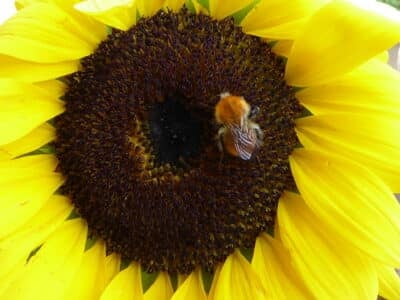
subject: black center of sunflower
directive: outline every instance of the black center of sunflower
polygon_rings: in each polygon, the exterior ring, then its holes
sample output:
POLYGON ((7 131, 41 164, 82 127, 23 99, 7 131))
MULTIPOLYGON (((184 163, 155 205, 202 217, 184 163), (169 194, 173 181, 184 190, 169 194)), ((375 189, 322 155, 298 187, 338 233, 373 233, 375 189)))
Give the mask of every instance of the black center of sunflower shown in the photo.
POLYGON ((202 130, 201 125, 201 121, 192 116, 190 110, 185 108, 184 103, 188 101, 178 94, 171 96, 167 96, 163 102, 155 104, 150 111, 148 120, 149 130, 149 134, 158 164, 160 165, 169 163, 175 165, 184 164, 187 159, 199 154, 200 150, 202 130))
POLYGON ((57 129, 56 151, 60 162, 60 169, 67 179, 62 191, 71 197, 78 211, 87 221, 92 234, 105 239, 108 249, 120 253, 123 257, 140 262, 143 268, 149 271, 189 272, 199 265, 211 270, 237 248, 253 246, 256 238, 260 233, 273 227, 278 200, 284 189, 294 189, 294 183, 289 169, 288 156, 298 143, 294 129, 294 120, 302 110, 291 89, 284 83, 284 61, 273 54, 268 44, 257 38, 245 35, 230 18, 218 22, 204 15, 194 15, 183 9, 179 13, 161 12, 150 18, 143 18, 132 28, 125 32, 114 30, 92 55, 82 60, 82 70, 68 77, 69 89, 65 95, 66 111, 54 121, 57 129), (258 106, 260 111, 254 120, 263 130, 265 138, 254 159, 247 161, 226 154, 221 158, 215 138, 219 128, 214 119, 214 108, 222 92, 243 96, 252 107, 258 106))

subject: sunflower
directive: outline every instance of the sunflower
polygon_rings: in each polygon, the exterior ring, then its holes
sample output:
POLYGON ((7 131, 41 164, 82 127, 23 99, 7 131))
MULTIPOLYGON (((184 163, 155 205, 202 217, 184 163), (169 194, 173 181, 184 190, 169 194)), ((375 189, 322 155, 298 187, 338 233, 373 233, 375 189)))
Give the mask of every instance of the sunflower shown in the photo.
POLYGON ((400 191, 400 75, 386 64, 388 49, 400 40, 400 19, 396 11, 370 0, 360 6, 356 1, 292 0, 190 1, 176 0, 16 0, 18 13, 0 27, 0 200, 0 299, 376 299, 378 294, 388 299, 400 299, 400 281, 394 269, 400 267, 400 208, 393 194, 400 191), (215 106, 224 92, 244 97, 250 106, 259 110, 250 118, 261 128, 264 137, 249 161, 219 151, 215 138, 219 129, 214 117, 215 106))

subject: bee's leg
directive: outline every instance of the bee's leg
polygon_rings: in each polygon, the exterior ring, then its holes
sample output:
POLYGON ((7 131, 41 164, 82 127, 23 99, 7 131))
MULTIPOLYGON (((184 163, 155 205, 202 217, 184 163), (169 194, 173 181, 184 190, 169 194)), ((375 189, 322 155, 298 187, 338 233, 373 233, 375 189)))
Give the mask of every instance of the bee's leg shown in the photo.
POLYGON ((261 109, 257 106, 253 106, 255 107, 252 107, 250 111, 249 118, 251 119, 255 117, 256 117, 260 110, 261 109))
POLYGON ((218 131, 216 138, 217 141, 217 145, 220 152, 221 152, 225 151, 223 149, 223 137, 225 130, 224 126, 223 128, 222 126, 218 131))
POLYGON ((222 127, 218 130, 217 139, 217 144, 220 154, 220 158, 218 166, 219 171, 221 169, 224 153, 223 141, 223 137, 226 129, 223 127, 222 127))
MULTIPOLYGON (((255 132, 257 136, 257 139, 256 148, 262 147, 263 143, 264 134, 262 130, 259 126, 259 125, 255 123, 251 123, 251 127, 255 132)), ((262 164, 261 163, 259 157, 259 156, 255 155, 258 165, 262 164)))
POLYGON ((258 124, 252 122, 251 124, 250 122, 250 127, 256 132, 258 140, 261 142, 264 138, 264 134, 262 130, 258 124))

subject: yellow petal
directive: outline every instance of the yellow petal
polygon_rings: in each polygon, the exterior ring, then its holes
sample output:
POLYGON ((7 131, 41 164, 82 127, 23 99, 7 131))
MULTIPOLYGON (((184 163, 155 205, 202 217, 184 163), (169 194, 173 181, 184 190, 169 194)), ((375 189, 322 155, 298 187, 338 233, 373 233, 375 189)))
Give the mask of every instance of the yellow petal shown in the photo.
POLYGON ((206 15, 210 14, 209 13, 207 9, 208 8, 206 8, 200 4, 198 0, 190 0, 192 3, 194 7, 196 14, 198 14, 202 13, 206 15))
MULTIPOLYGON (((50 2, 54 2, 57 0, 15 0, 15 5, 18 10, 19 10, 25 7, 36 3, 50 2)), ((71 0, 65 0, 64 1, 68 2, 71 0)))
POLYGON ((28 6, 21 10, 13 17, 4 23, 0 28, 0 54, 10 56, 24 60, 43 63, 54 63, 71 60, 75 60, 91 54, 97 45, 84 40, 78 36, 75 21, 66 13, 61 9, 56 6, 49 3, 38 3, 28 6))
POLYGON ((377 59, 386 64, 388 63, 389 59, 389 51, 384 51, 382 52, 376 56, 377 59))
POLYGON ((6 79, 0 79, 0 105, 2 109, 0 111, 0 145, 8 144, 28 134, 34 129, 48 120, 62 113, 64 110, 63 102, 55 98, 49 96, 46 92, 39 88, 30 84, 20 83, 6 79))
POLYGON ((254 1, 252 0, 232 0, 228 1, 224 0, 209 0, 209 9, 211 17, 220 20, 237 12, 249 5, 254 1))
POLYGON ((58 162, 57 158, 51 154, 42 154, 38 155, 34 155, 24 156, 17 159, 0 161, 0 185, 11 181, 15 182, 23 178, 35 177, 35 175, 39 174, 41 175, 50 173, 56 169, 58 162))
POLYGON ((400 40, 400 18, 390 18, 373 10, 362 9, 348 1, 339 0, 331 2, 323 7, 313 15, 302 33, 295 41, 286 66, 286 80, 290 85, 299 86, 306 86, 320 84, 328 82, 360 65, 385 50, 392 46, 400 40))
POLYGON ((301 142, 306 148, 324 151, 342 155, 360 163, 381 177, 389 186, 393 192, 400 192, 400 142, 397 137, 400 130, 400 122, 398 118, 390 118, 390 115, 375 116, 369 115, 347 114, 327 114, 310 117, 300 119, 296 121, 296 131, 301 142))
POLYGON ((291 0, 290 2, 283 0, 261 0, 248 14, 243 20, 240 25, 245 33, 254 30, 264 29, 281 25, 285 23, 289 23, 306 17, 319 8, 327 1, 323 0, 291 0))
POLYGON ((35 3, 40 1, 42 0, 15 0, 15 5, 18 10, 23 8, 33 3, 35 3))
POLYGON ((114 277, 116 275, 117 275, 120 269, 120 262, 121 260, 119 255, 115 253, 111 253, 113 254, 107 256, 105 262, 105 284, 108 285, 114 277))
POLYGON ((188 274, 180 274, 180 272, 177 276, 177 284, 179 288, 189 276, 188 274))
POLYGON ((6 290, 1 297, 4 299, 22 300, 31 299, 61 299, 66 288, 72 279, 79 267, 83 255, 87 232, 87 226, 80 218, 63 223, 65 224, 57 230, 30 260, 28 264, 25 266, 24 271, 6 290))
POLYGON ((300 197, 291 193, 284 193, 279 201, 278 208, 278 218, 282 240, 285 245, 289 250, 291 255, 293 264, 301 274, 304 281, 317 299, 367 299, 376 300, 378 292, 378 281, 374 266, 357 251, 351 248, 339 238, 334 235, 335 232, 325 231, 325 226, 323 218, 316 218, 315 216, 300 197))
POLYGON ((164 7, 171 10, 175 12, 177 12, 182 8, 185 3, 185 0, 166 0, 164 4, 164 7))
POLYGON ((150 287, 146 292, 144 295, 144 300, 151 300, 155 299, 160 300, 170 300, 173 294, 173 289, 168 273, 164 272, 160 272, 156 280, 150 287))
MULTIPOLYGON (((64 180, 60 174, 44 171, 40 172, 20 167, 16 167, 17 162, 12 161, 6 162, 0 163, 1 168, 0 179, 0 237, 3 237, 17 229, 37 213, 55 191, 62 185, 64 180), (5 175, 1 174, 3 171, 5 175)), ((47 156, 52 160, 51 156, 47 156)))
POLYGON ((400 265, 400 215, 400 207, 389 188, 383 183, 381 179, 364 167, 352 161, 332 155, 325 154, 321 152, 303 149, 294 150, 289 159, 293 175, 298 188, 306 203, 317 216, 322 219, 331 230, 335 232, 349 244, 377 260, 389 265, 396 266, 400 265))
POLYGON ((158 12, 163 7, 165 0, 151 0, 153 1, 145 0, 137 0, 137 6, 141 15, 141 16, 148 17, 152 16, 158 12))
POLYGON ((24 265, 31 252, 43 243, 48 237, 52 233, 61 225, 71 212, 73 208, 69 200, 65 197, 54 194, 46 203, 37 214, 22 226, 19 230, 0 240, 0 265, 2 266, 0 269, 0 295, 20 272, 15 272, 15 269, 24 265))
POLYGON ((246 32, 247 34, 252 35, 263 38, 278 40, 294 39, 298 36, 301 31, 301 29, 305 24, 308 19, 303 19, 297 20, 279 25, 275 26, 271 28, 264 29, 260 29, 246 32))
POLYGON ((92 18, 84 15, 74 9, 74 5, 81 0, 17 0, 16 3, 17 8, 20 9, 32 4, 45 3, 49 3, 57 5, 61 9, 68 14, 69 22, 74 25, 69 28, 73 33, 80 37, 84 40, 94 45, 96 45, 106 38, 107 34, 107 28, 103 24, 99 23, 92 18))
POLYGON ((103 23, 112 27, 122 30, 127 30, 131 27, 136 23, 136 11, 137 9, 135 0, 121 0, 110 2, 111 1, 86 0, 75 5, 75 8, 81 12, 86 14, 103 23))
POLYGON ((242 27, 245 33, 261 37, 275 39, 288 39, 295 38, 302 29, 307 21, 309 16, 326 2, 325 0, 293 0, 289 1, 281 0, 261 0, 249 13, 240 24, 242 27))
POLYGON ((138 300, 143 299, 141 277, 140 268, 137 263, 132 262, 127 268, 118 273, 107 287, 101 296, 100 300, 134 300, 132 299, 138 300))
POLYGON ((195 300, 207 300, 207 296, 204 290, 201 271, 199 268, 189 275, 183 283, 179 287, 170 300, 184 300, 188 299, 195 300))
POLYGON ((0 77, 4 78, 7 77, 13 78, 17 80, 29 82, 34 82, 43 81, 51 79, 57 78, 76 72, 78 69, 79 64, 79 60, 68 61, 49 64, 36 63, 18 59, 0 54, 0 77))
POLYGON ((91 17, 83 14, 75 9, 74 5, 83 0, 47 0, 44 2, 50 2, 57 5, 60 8, 68 15, 71 26, 67 28, 74 34, 90 44, 95 49, 99 43, 107 37, 107 27, 103 24, 98 22, 91 17))
POLYGON ((279 40, 281 41, 277 41, 272 48, 272 51, 276 54, 281 56, 288 57, 290 54, 291 49, 293 44, 293 40, 279 40))
POLYGON ((45 92, 49 94, 49 96, 57 97, 58 98, 64 95, 66 90, 67 90, 68 85, 64 83, 59 80, 50 80, 46 81, 42 81, 35 83, 35 86, 37 86, 43 90, 45 92))
POLYGON ((0 146, 0 161, 6 159, 11 159, 24 154, 31 152, 52 141, 55 139, 55 128, 45 122, 44 124, 33 130, 29 133, 23 137, 11 143, 0 146))
POLYGON ((306 289, 303 283, 299 280, 299 276, 290 263, 291 259, 290 255, 279 241, 266 234, 262 234, 257 238, 252 261, 252 265, 254 270, 261 280, 265 289, 268 293, 268 298, 280 300, 283 299, 311 299, 312 297, 306 289))
POLYGON ((0 184, 0 232, 3 237, 18 228, 39 211, 39 210, 55 191, 62 185, 63 181, 62 177, 58 174, 51 174, 37 175, 37 178, 33 177, 22 178, 16 182, 6 182, 0 184))
POLYGON ((235 253, 229 256, 224 263, 217 279, 216 277, 215 289, 213 292, 213 296, 210 300, 228 300, 233 299, 237 300, 260 299, 265 299, 265 292, 260 279, 246 259, 236 249, 235 253))
POLYGON ((23 258, 25 259, 19 261, 17 264, 13 265, 11 269, 6 275, 1 278, 0 285, 0 297, 2 297, 3 292, 7 289, 9 285, 13 282, 23 273, 25 264, 26 262, 26 258, 23 258))
POLYGON ((357 68, 353 71, 326 84, 306 88, 299 91, 296 96, 302 104, 314 114, 321 114, 342 112, 349 113, 371 114, 373 115, 382 114, 400 118, 400 73, 391 68, 388 64, 374 59, 357 68))
POLYGON ((377 266, 377 269, 379 281, 379 295, 383 297, 388 300, 393 300, 400 299, 400 277, 399 275, 393 268, 385 266, 379 265, 381 266, 377 266))
POLYGON ((75 299, 83 299, 88 300, 92 299, 95 300, 99 298, 105 286, 105 245, 103 241, 98 241, 88 250, 83 255, 81 264, 77 272, 78 276, 75 276, 65 293, 64 300, 75 299))

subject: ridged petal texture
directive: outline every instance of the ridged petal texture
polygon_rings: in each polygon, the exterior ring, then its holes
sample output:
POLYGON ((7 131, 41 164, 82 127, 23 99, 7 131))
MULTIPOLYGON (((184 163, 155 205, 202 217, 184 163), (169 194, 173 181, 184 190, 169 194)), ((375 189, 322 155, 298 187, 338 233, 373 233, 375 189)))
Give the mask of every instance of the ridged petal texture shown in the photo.
POLYGON ((80 17, 75 17, 72 13, 68 13, 68 6, 65 10, 51 3, 35 3, 25 7, 16 15, 4 23, 0 28, 0 54, 9 56, 23 60, 41 63, 55 63, 79 59, 92 53, 100 41, 105 37, 106 33, 104 24, 99 28, 94 26, 90 26, 80 17))
POLYGON ((54 172, 57 162, 53 155, 38 155, 35 157, 25 157, 17 160, 5 161, 0 162, 0 237, 3 237, 16 230, 30 218, 34 216, 52 195, 63 183, 63 179, 60 174, 54 172))
POLYGON ((44 2, 47 0, 15 0, 15 5, 17 9, 21 9, 25 7, 34 3, 40 2, 44 2))
POLYGON ((202 13, 207 15, 208 14, 210 13, 208 11, 202 4, 201 5, 199 0, 190 0, 193 5, 194 10, 197 14, 202 13))
MULTIPOLYGON (((0 77, 8 77, 24 81, 35 82, 57 78, 70 74, 78 70, 79 64, 79 60, 73 60, 50 63, 41 63, 29 61, 20 58, 0 54, 0 77)), ((79 1, 73 0, 16 0, 16 6, 19 10, 30 5, 35 4, 48 5, 48 3, 57 4, 60 10, 62 8, 76 28, 76 32, 79 34, 83 34, 83 38, 89 41, 95 46, 106 36, 106 30, 105 26, 81 14, 73 9, 73 5, 79 1)), ((17 18, 18 14, 14 17, 17 18)))
POLYGON ((400 118, 400 73, 396 71, 387 64, 387 55, 385 52, 383 60, 373 59, 345 75, 338 78, 328 83, 305 88, 299 91, 296 95, 301 103, 314 114, 343 113, 369 114, 373 115, 382 114, 384 117, 389 115, 396 118, 400 118))
POLYGON ((76 275, 83 257, 87 231, 87 227, 84 221, 77 219, 67 221, 58 229, 52 235, 37 252, 31 257, 29 261, 23 268, 19 276, 8 287, 4 292, 2 296, 3 299, 23 300, 30 299, 47 299, 51 300, 58 299, 62 299, 67 288, 70 283, 76 275))
POLYGON ((273 45, 272 50, 274 53, 280 56, 287 57, 290 55, 291 49, 293 45, 293 40, 279 40, 273 45))
POLYGON ((378 274, 379 284, 379 294, 383 297, 388 300, 393 300, 400 299, 400 275, 393 268, 382 265, 377 265, 376 269, 378 274))
POLYGON ((365 299, 376 300, 378 293, 378 281, 376 272, 374 266, 357 251, 353 251, 346 242, 329 234, 325 229, 325 225, 316 218, 308 208, 302 199, 297 195, 289 193, 285 193, 280 199, 278 207, 278 215, 280 235, 284 244, 290 251, 293 263, 303 279, 316 299, 365 299))
POLYGON ((291 259, 290 254, 277 239, 275 239, 268 235, 263 233, 257 238, 252 261, 252 266, 261 280, 268 296, 268 299, 274 299, 278 300, 285 299, 289 300, 292 299, 310 299, 311 295, 307 290, 304 285, 299 279, 298 275, 291 264, 291 259))
POLYGON ((136 13, 137 9, 135 0, 119 0, 115 1, 99 0, 86 0, 75 5, 75 8, 80 11, 109 26, 122 30, 127 30, 136 23, 136 13))
POLYGON ((9 56, 0 54, 0 77, 5 78, 9 77, 19 81, 36 82, 43 81, 60 77, 70 74, 78 70, 79 62, 78 60, 68 61, 56 63, 47 64, 37 63, 19 59, 9 56))
POLYGON ((162 8, 165 2, 165 0, 151 0, 153 1, 145 0, 136 0, 137 2, 137 6, 139 10, 140 15, 146 17, 152 16, 153 15, 159 10, 162 8))
POLYGON ((105 261, 106 255, 105 244, 101 241, 97 241, 94 245, 83 254, 82 260, 77 272, 77 276, 72 280, 65 293, 64 300, 72 299, 81 299, 94 300, 99 299, 100 296, 105 287, 105 261))
POLYGON ((105 284, 108 285, 115 276, 116 275, 119 273, 120 269, 120 265, 121 259, 119 255, 115 253, 112 253, 106 257, 105 264, 105 284))
POLYGON ((291 169, 298 188, 305 201, 314 213, 323 221, 327 228, 333 231, 350 245, 373 258, 387 265, 400 266, 400 206, 390 190, 382 180, 365 167, 350 160, 316 151, 302 149, 294 151, 290 158, 291 169))
POLYGON ((210 292, 209 299, 212 300, 244 300, 251 299, 258 300, 265 299, 266 295, 266 292, 260 279, 247 260, 242 256, 237 249, 234 254, 230 255, 225 261, 220 271, 215 273, 214 277, 213 286, 210 292))
POLYGON ((0 242, 0 298, 5 289, 10 285, 21 272, 23 266, 33 250, 37 249, 41 244, 47 240, 48 236, 58 228, 64 221, 73 209, 71 204, 66 197, 56 195, 49 198, 39 211, 32 218, 28 219, 17 229, 7 236, 2 238, 0 242))
MULTIPOLYGON (((40 0, 37 2, 43 2, 53 4, 60 8, 68 15, 68 19, 71 23, 72 27, 67 27, 67 29, 76 34, 88 43, 95 49, 100 42, 106 38, 107 34, 107 28, 102 24, 98 22, 92 18, 85 15, 76 10, 73 6, 82 0, 40 0)), ((66 24, 69 25, 69 23, 66 24)))
POLYGON ((289 1, 283 0, 260 0, 257 4, 249 13, 240 24, 243 27, 243 31, 248 34, 260 37, 280 40, 285 39, 292 39, 296 38, 303 28, 309 16, 320 7, 328 1, 324 0, 293 0, 289 1))
POLYGON ((296 86, 309 86, 328 82, 349 71, 397 43, 400 39, 400 12, 386 5, 384 9, 378 9, 382 6, 368 1, 370 8, 361 8, 357 5, 345 0, 335 0, 324 6, 312 16, 302 32, 295 41, 286 65, 286 79, 288 84, 296 86))
POLYGON ((66 90, 67 90, 67 85, 59 80, 55 79, 53 80, 42 81, 34 83, 34 85, 38 87, 43 89, 44 91, 45 92, 49 94, 49 96, 57 97, 58 98, 64 95, 66 90))
POLYGON ((207 296, 204 290, 201 271, 202 270, 198 269, 191 273, 183 282, 176 291, 171 299, 172 300, 184 300, 188 299, 195 300, 207 300, 207 296))
POLYGON ((55 128, 47 123, 44 123, 38 127, 33 130, 29 133, 21 138, 11 143, 0 146, 0 161, 4 160, 8 160, 29 152, 33 151, 50 142, 55 139, 55 128))
POLYGON ((209 0, 209 9, 210 15, 214 18, 219 20, 229 16, 239 11, 247 6, 253 2, 253 0, 232 0, 228 1, 224 0, 209 0))
POLYGON ((172 296, 174 292, 169 276, 166 272, 160 272, 157 277, 155 281, 146 292, 144 295, 144 300, 151 300, 155 299, 164 300, 169 300, 172 296))
POLYGON ((171 10, 175 12, 179 11, 183 6, 185 4, 185 0, 166 0, 164 4, 164 8, 170 9, 171 10))
POLYGON ((64 107, 63 102, 59 100, 55 97, 48 94, 45 89, 30 84, 18 82, 10 79, 0 79, 0 105, 2 109, 0 111, 0 146, 8 144, 28 134, 33 130, 48 120, 60 114, 64 111, 64 107))
POLYGON ((109 284, 106 288, 101 296, 100 300, 112 300, 116 299, 123 300, 138 300, 143 299, 142 285, 141 278, 141 273, 139 265, 135 263, 131 263, 128 267, 118 273, 109 284))
POLYGON ((366 115, 354 114, 337 113, 313 116, 297 120, 296 125, 296 131, 301 142, 306 148, 317 150, 328 151, 334 154, 339 154, 358 162, 364 165, 382 178, 389 186, 393 192, 400 192, 400 162, 398 158, 400 157, 400 141, 398 137, 400 130, 400 119, 394 117, 389 114, 370 114, 366 115))

